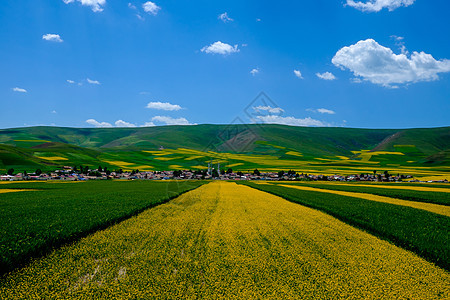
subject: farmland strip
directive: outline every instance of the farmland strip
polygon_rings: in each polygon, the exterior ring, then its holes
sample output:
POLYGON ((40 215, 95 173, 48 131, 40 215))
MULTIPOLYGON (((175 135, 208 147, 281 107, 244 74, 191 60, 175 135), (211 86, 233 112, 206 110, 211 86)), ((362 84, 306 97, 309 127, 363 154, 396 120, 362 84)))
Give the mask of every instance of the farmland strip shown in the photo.
POLYGON ((382 202, 397 205, 408 206, 413 208, 425 210, 433 213, 440 214, 445 216, 450 217, 450 206, 419 202, 403 200, 399 199, 381 196, 365 193, 350 192, 344 191, 340 191, 325 189, 314 188, 306 186, 290 185, 280 184, 280 186, 297 189, 300 190, 327 193, 359 198, 374 201, 382 202))
POLYGON ((0 189, 0 194, 5 193, 19 192, 28 191, 38 191, 34 189, 0 189))
POLYGON ((418 191, 435 192, 439 192, 450 193, 450 188, 427 187, 423 186, 413 186, 393 185, 377 185, 379 184, 374 185, 360 184, 357 185, 340 183, 340 185, 347 186, 371 187, 374 188, 392 189, 409 190, 418 191))
POLYGON ((392 242, 399 246, 412 251, 446 269, 450 271, 450 242, 448 238, 450 225, 450 218, 445 216, 409 207, 345 196, 326 193, 319 193, 315 191, 302 191, 270 184, 241 183, 282 197, 293 202, 321 210, 347 223, 367 231, 381 238, 392 242))
POLYGON ((349 298, 369 299, 390 298, 427 299, 444 297, 450 293, 450 274, 411 253, 346 224, 322 212, 289 202, 279 197, 244 186, 226 182, 214 182, 187 193, 170 202, 144 212, 133 218, 88 237, 75 244, 56 251, 51 255, 8 277, 0 285, 0 293, 7 298, 31 298, 36 295, 41 298, 189 299, 206 298, 249 299, 271 298, 276 299, 326 299, 349 298))

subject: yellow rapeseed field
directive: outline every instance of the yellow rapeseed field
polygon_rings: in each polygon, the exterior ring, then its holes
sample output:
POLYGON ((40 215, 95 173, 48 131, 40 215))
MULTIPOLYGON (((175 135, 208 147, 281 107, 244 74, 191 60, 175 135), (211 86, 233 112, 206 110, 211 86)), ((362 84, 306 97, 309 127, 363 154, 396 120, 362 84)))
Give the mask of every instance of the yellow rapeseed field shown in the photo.
POLYGON ((415 186, 407 185, 409 186, 391 185, 372 185, 360 184, 356 185, 352 184, 346 184, 340 183, 340 185, 354 186, 365 187, 369 187, 380 188, 391 189, 412 190, 416 191, 435 192, 441 192, 450 193, 450 187, 448 188, 429 187, 419 186, 415 186))
POLYGON ((411 207, 428 211, 450 217, 450 206, 421 202, 412 201, 404 200, 382 196, 365 193, 351 192, 332 190, 323 189, 315 188, 305 186, 283 185, 279 185, 285 187, 298 189, 300 190, 327 193, 359 198, 368 200, 381 202, 411 207))
POLYGON ((61 249, 0 281, 0 295, 5 299, 224 299, 435 299, 448 297, 450 274, 409 252, 346 224, 326 214, 248 187, 226 182, 213 182, 103 231, 94 234, 73 245, 61 249))

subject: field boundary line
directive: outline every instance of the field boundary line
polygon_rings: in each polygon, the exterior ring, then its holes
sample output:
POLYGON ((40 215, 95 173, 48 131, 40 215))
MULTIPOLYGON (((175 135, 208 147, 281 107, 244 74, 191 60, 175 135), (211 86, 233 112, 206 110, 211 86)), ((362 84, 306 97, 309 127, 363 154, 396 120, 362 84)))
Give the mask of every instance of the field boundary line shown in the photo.
MULTIPOLYGON (((378 185, 358 184, 352 184, 340 183, 338 184, 342 186, 361 187, 365 187, 389 189, 409 190, 413 191, 430 192, 437 192, 450 193, 450 188, 429 187, 409 186, 392 186, 378 185)), ((328 184, 327 182, 325 185, 328 184)))

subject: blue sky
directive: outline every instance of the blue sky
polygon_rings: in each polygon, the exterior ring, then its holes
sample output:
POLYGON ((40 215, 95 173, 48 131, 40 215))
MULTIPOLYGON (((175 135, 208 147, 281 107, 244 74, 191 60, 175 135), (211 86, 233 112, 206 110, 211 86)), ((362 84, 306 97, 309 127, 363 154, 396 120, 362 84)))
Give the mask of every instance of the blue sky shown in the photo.
POLYGON ((193 1, 171 0, 137 1, 89 0, 6 0, 0 2, 0 128, 6 128, 37 125, 50 125, 75 127, 144 126, 171 124, 227 124, 239 117, 244 123, 260 122, 307 126, 342 126, 364 128, 402 128, 450 126, 450 114, 450 2, 446 0, 367 0, 265 1, 193 1), (263 91, 272 101, 252 101, 263 91))

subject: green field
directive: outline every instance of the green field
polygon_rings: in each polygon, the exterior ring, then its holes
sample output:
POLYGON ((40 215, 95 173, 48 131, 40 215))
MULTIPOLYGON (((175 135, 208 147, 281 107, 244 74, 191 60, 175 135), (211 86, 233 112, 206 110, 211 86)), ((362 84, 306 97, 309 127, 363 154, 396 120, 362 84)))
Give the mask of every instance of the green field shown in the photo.
POLYGON ((147 128, 116 128, 86 129, 51 127, 40 127, 20 128, 0 130, 0 173, 12 168, 18 171, 32 172, 38 168, 48 172, 64 166, 88 166, 95 169, 100 165, 111 170, 117 169, 150 171, 154 170, 205 169, 209 162, 220 163, 223 168, 244 171, 258 169, 265 171, 294 170, 301 173, 330 175, 339 174, 371 173, 375 170, 381 173, 386 170, 393 174, 401 174, 427 178, 445 178, 450 172, 450 127, 423 129, 391 130, 339 128, 314 128, 254 124, 252 125, 229 125, 164 126, 147 128))
POLYGON ((233 182, 214 181, 204 185, 200 182, 120 182, 107 181, 80 183, 13 183, 0 185, 1 190, 10 192, 1 194, 0 207, 10 207, 2 229, 9 237, 22 236, 19 240, 10 239, 10 248, 26 238, 56 236, 60 229, 69 238, 81 230, 92 233, 82 238, 77 237, 65 245, 52 245, 54 250, 20 268, 0 277, 0 294, 3 299, 187 299, 209 298, 244 299, 338 299, 343 298, 371 299, 388 298, 425 299, 445 299, 450 292, 448 228, 450 217, 422 210, 435 204, 417 202, 418 208, 403 206, 404 201, 391 198, 397 205, 376 202, 376 197, 366 191, 362 194, 375 197, 373 201, 348 196, 330 195, 323 192, 298 190, 289 186, 309 187, 301 184, 293 185, 265 183, 237 184, 233 182), (174 195, 195 187, 199 187, 165 203, 167 193, 174 195), (86 228, 100 222, 105 225, 90 231, 86 228))
POLYGON ((142 181, 118 181, 112 182, 91 181, 87 182, 63 183, 36 183, 32 182, 24 183, 0 184, 0 215, 2 219, 0 223, 0 274, 13 269, 27 262, 33 257, 39 257, 64 244, 75 241, 96 231, 107 227, 139 213, 146 209, 165 202, 181 193, 200 186, 202 182, 186 182, 162 181, 158 182, 142 181), (2 193, 8 190, 21 190, 23 191, 2 193))

